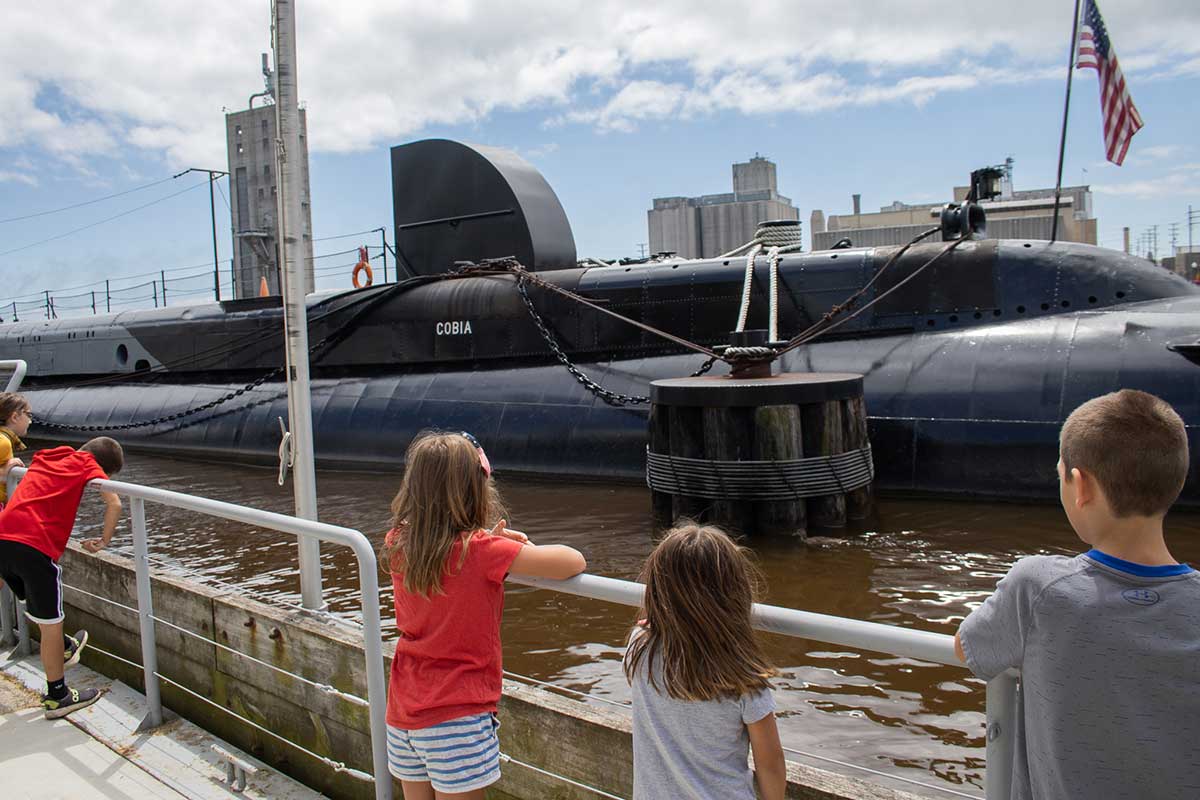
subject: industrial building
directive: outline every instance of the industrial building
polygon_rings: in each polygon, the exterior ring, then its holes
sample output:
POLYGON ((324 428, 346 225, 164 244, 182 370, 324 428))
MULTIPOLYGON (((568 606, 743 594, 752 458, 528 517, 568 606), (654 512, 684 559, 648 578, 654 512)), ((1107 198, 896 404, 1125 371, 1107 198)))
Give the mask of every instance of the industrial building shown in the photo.
MULTIPOLYGON (((227 146, 231 194, 231 228, 233 232, 234 299, 258 296, 265 277, 268 295, 280 295, 279 251, 276 221, 278 217, 278 177, 276 173, 276 108, 271 103, 254 107, 252 97, 250 109, 226 114, 227 146)), ((306 293, 314 291, 312 233, 306 121, 305 111, 300 109, 300 171, 303 210, 302 229, 305 258, 306 293)))
POLYGON ((732 164, 733 192, 695 197, 666 197, 653 199, 653 209, 648 211, 649 245, 651 253, 672 252, 687 258, 706 258, 721 255, 754 238, 758 222, 781 219, 799 220, 799 213, 788 198, 777 193, 776 164, 763 157, 756 155, 747 162, 732 164))
MULTIPOLYGON (((853 246, 873 247, 905 244, 923 231, 936 224, 943 203, 905 203, 897 201, 872 213, 861 213, 861 194, 852 195, 853 213, 829 216, 827 221, 822 210, 813 210, 811 219, 813 250, 829 249, 843 239, 849 239, 853 246)), ((987 234, 989 238, 1050 240, 1054 218, 1054 188, 1014 191, 1012 186, 1011 159, 1005 165, 1005 177, 1001 182, 1001 193, 997 198, 981 203, 987 212, 987 234)), ((1063 187, 1059 204, 1058 240, 1097 244, 1097 221, 1094 215, 1090 186, 1063 187)), ((954 187, 953 202, 960 203, 966 198, 969 187, 954 187)))

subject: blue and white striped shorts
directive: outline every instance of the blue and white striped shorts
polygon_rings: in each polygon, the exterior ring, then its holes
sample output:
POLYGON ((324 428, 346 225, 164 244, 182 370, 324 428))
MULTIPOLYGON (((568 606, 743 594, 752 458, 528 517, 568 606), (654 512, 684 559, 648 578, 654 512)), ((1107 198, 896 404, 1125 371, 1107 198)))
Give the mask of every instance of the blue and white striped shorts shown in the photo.
POLYGON ((408 730, 387 726, 388 763, 391 774, 403 781, 430 782, 434 790, 444 793, 461 793, 488 786, 501 778, 498 733, 499 722, 493 714, 485 713, 455 719, 422 729, 408 730))

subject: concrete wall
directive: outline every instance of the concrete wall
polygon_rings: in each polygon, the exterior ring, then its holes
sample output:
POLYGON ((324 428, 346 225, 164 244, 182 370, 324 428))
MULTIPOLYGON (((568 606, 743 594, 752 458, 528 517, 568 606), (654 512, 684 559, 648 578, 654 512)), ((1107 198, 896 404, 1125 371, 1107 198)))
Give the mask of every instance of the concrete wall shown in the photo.
MULTIPOLYGON (((159 672, 218 705, 219 709, 165 683, 161 686, 164 703, 171 709, 332 798, 372 799, 373 785, 355 780, 247 725, 221 710, 229 709, 322 755, 370 773, 371 757, 367 708, 347 704, 334 696, 217 647, 212 641, 359 697, 366 697, 364 659, 358 629, 314 620, 295 612, 289 613, 230 592, 213 590, 183 579, 159 573, 152 578, 155 615, 210 640, 203 642, 161 623, 156 624, 159 672)), ((631 798, 632 774, 631 722, 627 715, 572 700, 544 690, 506 681, 500 707, 502 752, 516 759, 620 796, 631 798)), ((136 614, 68 588, 65 593, 68 631, 87 627, 94 645, 136 663, 141 661, 136 614)), ((64 583, 126 606, 136 607, 135 578, 130 560, 106 554, 90 556, 73 546, 62 558, 64 583)), ((807 800, 918 800, 913 796, 809 767, 789 764, 789 797, 807 800)), ((488 792, 491 800, 591 800, 598 796, 510 762, 502 766, 504 778, 488 792)), ((89 648, 83 656, 87 665, 142 690, 141 671, 89 648)))

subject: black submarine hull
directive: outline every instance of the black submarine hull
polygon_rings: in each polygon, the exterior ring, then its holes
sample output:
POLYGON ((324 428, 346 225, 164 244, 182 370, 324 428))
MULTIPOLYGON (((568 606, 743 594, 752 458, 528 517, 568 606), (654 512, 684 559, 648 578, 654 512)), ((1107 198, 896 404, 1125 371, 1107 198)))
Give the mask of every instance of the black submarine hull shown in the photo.
MULTIPOLYGON (((1200 413, 1200 367, 1166 345, 1195 339, 1200 296, 1145 301, 1114 308, 932 332, 818 342, 782 358, 782 371, 854 371, 863 373, 878 484, 883 491, 1004 499, 1051 499, 1057 496, 1057 435, 1063 419, 1082 401, 1117 388, 1139 388, 1165 398, 1184 416, 1194 454, 1200 413)), ((319 467, 349 469, 398 468, 410 438, 424 428, 469 430, 480 439, 499 471, 561 478, 636 481, 643 477, 647 411, 644 406, 611 407, 586 390, 559 364, 488 368, 474 365, 316 378, 313 382, 314 437, 319 467)), ((279 437, 277 417, 288 418, 282 383, 270 381, 246 393, 236 407, 204 413, 204 417, 116 435, 138 448, 180 455, 275 463, 279 437)), ((198 406, 239 387, 231 382, 190 382, 158 385, 34 388, 29 394, 39 415, 97 425, 115 425, 198 406)), ((612 391, 643 394, 649 380, 688 374, 701 364, 697 355, 668 355, 580 362, 581 368, 612 391)), ((1193 469, 1181 499, 1186 506, 1200 506, 1200 484, 1193 469)))

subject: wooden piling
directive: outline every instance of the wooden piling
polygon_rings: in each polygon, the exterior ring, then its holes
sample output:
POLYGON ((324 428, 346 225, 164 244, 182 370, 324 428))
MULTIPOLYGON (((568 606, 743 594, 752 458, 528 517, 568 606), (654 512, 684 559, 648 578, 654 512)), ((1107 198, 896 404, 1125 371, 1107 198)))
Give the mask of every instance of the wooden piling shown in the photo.
MULTIPOLYGON (((703 415, 701 407, 680 407, 671 409, 668 427, 672 454, 684 458, 703 458, 703 415)), ((701 520, 711 501, 705 498, 678 494, 673 496, 672 515, 671 525, 676 520, 683 518, 701 520)))
MULTIPOLYGON (((763 406, 755 410, 755 421, 753 459, 767 461, 793 460, 803 457, 801 412, 799 406, 763 406)), ((801 498, 790 498, 785 500, 763 501, 755 504, 755 529, 803 539, 806 535, 806 501, 801 498)))
MULTIPOLYGON (((755 432, 755 420, 754 409, 743 407, 702 408, 703 432, 703 450, 705 459, 721 461, 742 461, 751 459, 755 432)), ((754 529, 755 505, 730 494, 727 499, 711 500, 706 511, 706 518, 720 521, 732 534, 748 534, 754 529)), ((721 483, 721 476, 718 472, 717 479, 721 483)))
MULTIPOLYGON (((868 423, 864 400, 861 396, 841 401, 843 430, 846 450, 855 450, 869 447, 868 423)), ((873 491, 871 483, 850 491, 846 496, 846 515, 848 520, 860 520, 868 518, 873 510, 873 491)))
MULTIPOLYGON (((835 400, 806 406, 801 409, 802 418, 803 450, 806 456, 832 456, 845 451, 840 401, 835 400)), ((833 494, 807 498, 807 512, 809 525, 813 527, 844 528, 846 521, 846 504, 845 491, 833 494)))
POLYGON ((804 373, 751 378, 713 376, 655 381, 652 386, 647 473, 656 523, 667 527, 682 517, 718 524, 735 533, 778 535, 803 538, 810 527, 843 528, 848 518, 861 519, 871 512, 871 474, 861 375, 804 373))

